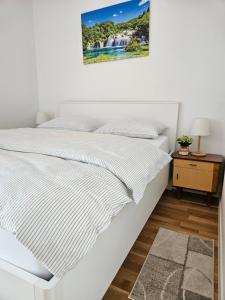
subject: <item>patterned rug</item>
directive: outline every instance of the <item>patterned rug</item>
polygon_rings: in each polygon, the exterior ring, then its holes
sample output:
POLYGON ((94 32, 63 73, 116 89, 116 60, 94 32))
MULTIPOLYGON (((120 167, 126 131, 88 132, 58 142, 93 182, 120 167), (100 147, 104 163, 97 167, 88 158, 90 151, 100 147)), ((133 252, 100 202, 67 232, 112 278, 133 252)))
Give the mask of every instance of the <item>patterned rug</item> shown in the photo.
POLYGON ((148 255, 135 284, 129 296, 129 299, 138 300, 213 300, 213 285, 214 263, 214 244, 213 240, 206 240, 172 231, 166 229, 160 228, 148 255))

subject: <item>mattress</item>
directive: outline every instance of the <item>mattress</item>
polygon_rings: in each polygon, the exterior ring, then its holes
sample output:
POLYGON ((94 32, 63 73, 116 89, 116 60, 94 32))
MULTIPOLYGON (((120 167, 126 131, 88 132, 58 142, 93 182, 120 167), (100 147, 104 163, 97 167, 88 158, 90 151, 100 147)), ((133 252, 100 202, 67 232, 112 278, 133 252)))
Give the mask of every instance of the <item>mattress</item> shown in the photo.
MULTIPOLYGON (((53 275, 42 265, 36 260, 30 251, 19 242, 17 240, 15 236, 11 233, 4 230, 0 229, 0 259, 4 260, 26 271, 46 280, 49 280, 53 275)), ((169 145, 169 141, 168 137, 164 135, 160 135, 157 139, 149 139, 148 142, 168 153, 170 152, 169 145)))

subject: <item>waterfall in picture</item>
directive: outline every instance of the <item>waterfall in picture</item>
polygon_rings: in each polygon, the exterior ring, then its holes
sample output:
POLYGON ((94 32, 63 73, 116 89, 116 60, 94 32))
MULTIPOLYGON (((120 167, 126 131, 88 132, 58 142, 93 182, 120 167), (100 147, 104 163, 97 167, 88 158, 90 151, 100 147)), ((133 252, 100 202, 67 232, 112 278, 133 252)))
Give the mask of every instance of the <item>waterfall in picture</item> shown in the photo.
POLYGON ((114 39, 112 36, 109 36, 107 40, 106 47, 117 47, 122 46, 120 47, 126 46, 129 41, 130 41, 131 37, 132 36, 125 36, 117 35, 117 37, 116 35, 114 39))
POLYGON ((114 38, 110 36, 109 36, 107 40, 106 47, 112 47, 114 43, 114 38))
POLYGON ((117 35, 119 36, 115 38, 115 44, 116 48, 118 46, 126 46, 129 41, 130 41, 131 37, 129 36, 123 36, 117 35))

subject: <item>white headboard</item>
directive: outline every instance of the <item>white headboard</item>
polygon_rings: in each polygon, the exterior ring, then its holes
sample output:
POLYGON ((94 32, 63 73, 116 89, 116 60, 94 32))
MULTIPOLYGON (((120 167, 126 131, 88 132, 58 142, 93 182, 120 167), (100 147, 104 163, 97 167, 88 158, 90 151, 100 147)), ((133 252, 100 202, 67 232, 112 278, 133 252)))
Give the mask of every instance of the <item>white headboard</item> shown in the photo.
POLYGON ((179 108, 179 102, 159 102, 137 101, 87 101, 83 100, 81 101, 67 101, 60 103, 59 108, 59 115, 61 116, 78 114, 82 114, 89 115, 95 117, 104 122, 106 122, 125 116, 143 118, 152 118, 160 121, 167 125, 168 129, 166 133, 170 140, 170 145, 172 152, 175 148, 179 108))

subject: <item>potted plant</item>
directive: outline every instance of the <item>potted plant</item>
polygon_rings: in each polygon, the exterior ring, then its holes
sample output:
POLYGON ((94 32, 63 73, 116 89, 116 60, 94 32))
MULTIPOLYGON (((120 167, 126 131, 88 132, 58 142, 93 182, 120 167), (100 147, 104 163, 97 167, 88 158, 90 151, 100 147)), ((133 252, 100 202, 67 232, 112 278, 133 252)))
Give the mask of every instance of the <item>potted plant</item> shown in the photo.
POLYGON ((179 153, 181 155, 188 155, 189 153, 189 146, 192 144, 193 140, 192 138, 186 135, 183 135, 177 138, 177 142, 178 142, 180 146, 179 153))

